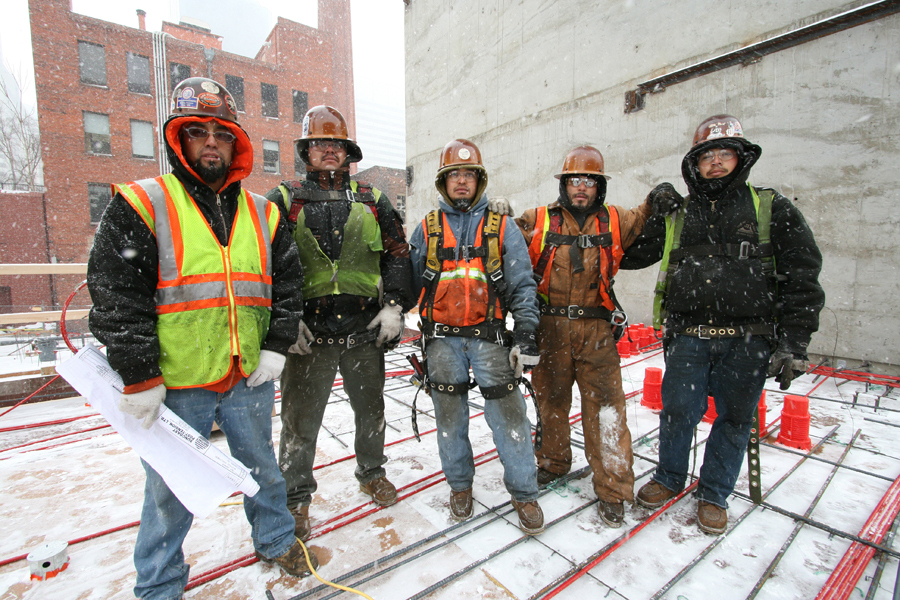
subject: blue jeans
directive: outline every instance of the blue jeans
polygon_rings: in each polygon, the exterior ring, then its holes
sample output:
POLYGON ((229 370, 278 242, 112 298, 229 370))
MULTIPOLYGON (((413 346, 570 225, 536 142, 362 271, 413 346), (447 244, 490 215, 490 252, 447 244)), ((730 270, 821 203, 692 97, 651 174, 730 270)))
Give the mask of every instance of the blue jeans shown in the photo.
POLYGON ((747 447, 754 414, 764 385, 770 353, 769 343, 764 337, 703 339, 676 334, 668 344, 665 356, 666 367, 661 390, 663 409, 660 414, 659 465, 652 479, 671 490, 680 491, 686 486, 693 431, 707 410, 707 396, 713 396, 717 415, 707 441, 696 494, 699 499, 724 508, 738 478, 747 447))
MULTIPOLYGON (((494 442, 504 469, 504 484, 513 498, 521 502, 529 502, 537 499, 538 491, 530 425, 523 396, 517 387, 514 392, 497 399, 485 400, 485 418, 492 432, 494 442)), ((477 383, 484 388, 507 383, 515 378, 509 363, 509 349, 482 339, 450 336, 428 340, 427 345, 428 374, 432 382, 454 384, 467 382, 470 366, 477 383)), ((443 470, 451 490, 458 492, 472 487, 475 473, 473 453, 469 438, 469 423, 468 388, 464 386, 462 393, 447 393, 432 389, 437 425, 439 453, 443 470)))
MULTIPOLYGON (((208 438, 215 420, 225 435, 232 456, 249 468, 261 488, 254 497, 244 497, 244 510, 251 527, 253 543, 256 550, 268 558, 277 557, 288 551, 294 543, 294 520, 286 506, 285 484, 275 458, 271 430, 274 399, 274 382, 269 382, 250 389, 242 379, 227 393, 218 393, 198 388, 167 391, 165 405, 203 436, 208 438)), ((146 463, 142 461, 146 474, 144 501, 134 555, 137 577, 134 595, 145 600, 173 600, 181 598, 188 579, 189 566, 185 564, 182 544, 192 524, 193 516, 172 493, 159 475, 146 463)))

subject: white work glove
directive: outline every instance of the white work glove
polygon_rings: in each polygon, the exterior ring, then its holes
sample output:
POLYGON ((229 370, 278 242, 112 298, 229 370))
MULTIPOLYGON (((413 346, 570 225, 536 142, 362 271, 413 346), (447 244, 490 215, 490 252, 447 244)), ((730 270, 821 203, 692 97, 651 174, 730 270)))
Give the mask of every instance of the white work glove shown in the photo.
POLYGON ((256 369, 247 377, 246 384, 248 387, 252 388, 277 378, 281 375, 286 359, 284 355, 276 352, 265 350, 260 350, 259 363, 256 369))
POLYGON ((520 378, 525 370, 529 370, 538 364, 540 357, 535 335, 534 331, 516 330, 513 334, 513 347, 510 351, 509 358, 510 365, 516 378, 520 378))
POLYGON ((498 214, 513 217, 514 215, 511 205, 507 199, 503 197, 495 197, 488 200, 488 207, 490 211, 498 214))
POLYGON ((310 345, 315 339, 313 334, 303 320, 301 319, 299 326, 299 333, 296 343, 289 347, 288 352, 300 355, 306 355, 311 353, 311 349, 310 345))
POLYGON ((366 330, 370 330, 380 327, 375 343, 380 348, 385 342, 393 340, 399 337, 403 330, 403 323, 402 306, 396 305, 385 305, 367 326, 366 330))
POLYGON ((129 394, 122 394, 118 403, 118 409, 122 412, 132 416, 137 419, 143 419, 142 427, 149 430, 157 418, 159 414, 161 406, 166 396, 166 387, 162 383, 152 388, 140 392, 129 394))

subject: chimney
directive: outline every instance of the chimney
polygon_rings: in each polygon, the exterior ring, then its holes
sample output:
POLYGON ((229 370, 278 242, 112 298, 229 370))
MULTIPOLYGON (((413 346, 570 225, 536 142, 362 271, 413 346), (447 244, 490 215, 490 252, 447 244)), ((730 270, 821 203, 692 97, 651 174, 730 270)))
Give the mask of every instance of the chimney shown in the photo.
POLYGON ((146 12, 141 9, 137 9, 136 13, 137 13, 139 24, 139 30, 146 30, 146 21, 145 23, 146 12))

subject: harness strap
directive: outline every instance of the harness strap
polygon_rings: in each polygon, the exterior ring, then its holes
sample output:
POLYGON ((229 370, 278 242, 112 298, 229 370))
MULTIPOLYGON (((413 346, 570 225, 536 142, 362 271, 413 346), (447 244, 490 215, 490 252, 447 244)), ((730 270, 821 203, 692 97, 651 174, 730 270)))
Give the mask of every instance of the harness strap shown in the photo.
POLYGON ((566 317, 571 320, 582 318, 598 318, 603 320, 612 322, 614 317, 614 312, 602 306, 596 307, 583 307, 572 305, 561 307, 545 305, 540 305, 540 314, 549 316, 560 317, 566 317))
POLYGON ((504 322, 495 320, 477 325, 467 326, 454 326, 431 322, 424 322, 419 324, 423 339, 427 340, 435 338, 449 337, 469 337, 487 340, 505 347, 510 345, 511 337, 505 326, 504 322))
POLYGON ((702 339, 721 338, 740 338, 746 335, 775 336, 776 332, 775 325, 768 323, 755 323, 736 326, 713 326, 699 325, 687 327, 678 333, 685 335, 702 339))
POLYGON ((339 201, 360 202, 366 205, 377 219, 377 199, 372 188, 358 184, 355 193, 352 189, 340 190, 332 190, 310 189, 304 187, 300 181, 286 181, 281 184, 288 188, 291 193, 291 201, 288 219, 291 223, 296 224, 300 212, 306 202, 324 202, 339 201))
POLYGON ((550 219, 548 231, 545 238, 545 243, 540 256, 533 270, 533 277, 538 284, 542 281, 545 272, 557 245, 553 244, 549 238, 551 233, 557 234, 561 230, 562 218, 561 209, 556 208, 546 210, 550 219))
POLYGON ((682 260, 685 256, 703 255, 710 256, 733 256, 743 259, 751 257, 769 257, 774 255, 772 243, 762 244, 755 244, 745 241, 738 244, 732 243, 705 245, 700 245, 673 249, 670 254, 670 266, 675 262, 682 260))

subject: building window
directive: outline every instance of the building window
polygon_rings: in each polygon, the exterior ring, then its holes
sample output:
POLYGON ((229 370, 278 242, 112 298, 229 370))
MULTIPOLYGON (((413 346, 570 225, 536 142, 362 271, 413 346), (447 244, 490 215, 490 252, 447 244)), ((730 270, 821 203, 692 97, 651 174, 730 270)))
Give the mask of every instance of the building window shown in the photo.
POLYGON ((308 109, 308 94, 305 92, 293 90, 293 121, 301 124, 308 109))
POLYGON ((149 57, 127 52, 126 57, 128 88, 130 92, 145 94, 151 94, 149 57))
POLYGON ((279 143, 276 141, 263 140, 263 162, 264 172, 269 173, 280 173, 280 156, 279 143))
POLYGON ((80 79, 82 83, 100 86, 106 86, 107 82, 105 53, 105 46, 83 41, 79 41, 78 44, 80 79))
POLYGON ((90 214, 90 219, 92 224, 99 223, 105 210, 111 199, 111 186, 107 183, 94 183, 88 182, 88 190, 90 214))
POLYGON ((169 62, 169 74, 171 85, 171 89, 170 91, 175 89, 175 87, 183 81, 191 77, 191 70, 190 66, 173 62, 169 62))
POLYGON ((279 114, 278 105, 278 87, 275 85, 265 83, 261 83, 262 115, 268 117, 278 118, 279 114))
POLYGON ((396 210, 400 215, 402 220, 405 222, 406 214, 406 195, 397 195, 396 204, 396 210))
POLYGON ((242 77, 227 75, 225 77, 225 86, 232 96, 235 102, 237 110, 240 112, 245 112, 244 81, 242 77))
POLYGON ((131 129, 132 155, 137 158, 154 158, 154 138, 153 123, 135 120, 131 120, 131 129))
POLYGON ((85 152, 92 154, 111 155, 110 130, 108 115, 83 111, 83 115, 85 138, 85 152))

